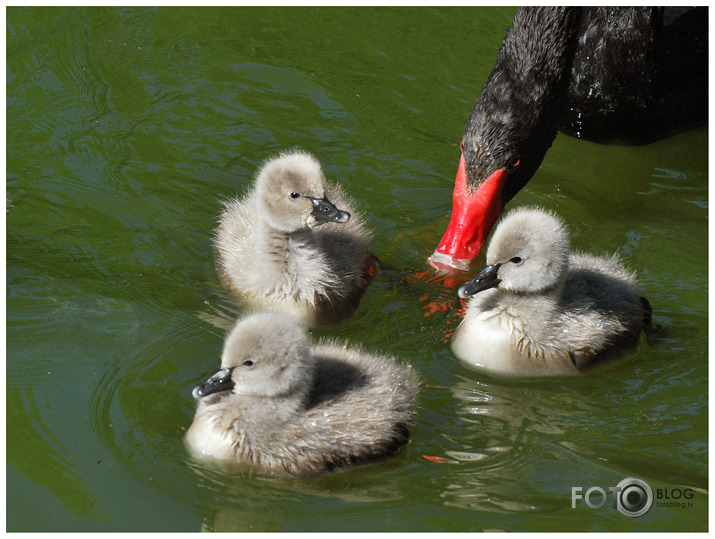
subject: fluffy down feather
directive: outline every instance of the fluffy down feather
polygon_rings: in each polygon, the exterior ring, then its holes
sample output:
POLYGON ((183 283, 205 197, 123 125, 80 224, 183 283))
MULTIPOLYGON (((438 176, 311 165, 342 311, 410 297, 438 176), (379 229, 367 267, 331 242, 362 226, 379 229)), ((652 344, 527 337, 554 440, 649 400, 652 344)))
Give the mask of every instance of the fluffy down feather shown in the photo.
POLYGON ((488 286, 464 285, 479 290, 468 302, 465 315, 452 340, 452 350, 458 358, 470 365, 503 375, 541 376, 577 374, 598 360, 637 343, 641 329, 650 324, 650 304, 639 295, 635 275, 623 267, 616 255, 607 258, 569 252, 568 236, 564 225, 556 216, 538 208, 519 208, 506 215, 493 234, 487 253, 487 262, 497 276, 488 286))
POLYGON ((367 249, 372 236, 367 230, 360 215, 339 186, 326 181, 319 162, 311 155, 301 152, 289 152, 266 162, 258 172, 255 185, 246 195, 227 202, 215 235, 215 247, 217 271, 226 288, 238 298, 247 301, 250 305, 270 308, 289 313, 312 325, 336 323, 352 315, 358 306, 369 279, 368 270, 375 260, 367 249), (319 222, 313 217, 311 200, 326 198, 338 209, 351 214, 347 222, 319 222))
POLYGON ((391 358, 344 346, 334 341, 324 341, 311 348, 303 331, 288 317, 277 314, 256 314, 241 320, 228 337, 222 359, 221 369, 231 369, 231 388, 199 397, 196 416, 185 437, 188 449, 197 458, 217 460, 257 468, 274 473, 301 476, 314 475, 341 467, 391 455, 409 440, 408 425, 414 416, 418 379, 413 369, 391 358))

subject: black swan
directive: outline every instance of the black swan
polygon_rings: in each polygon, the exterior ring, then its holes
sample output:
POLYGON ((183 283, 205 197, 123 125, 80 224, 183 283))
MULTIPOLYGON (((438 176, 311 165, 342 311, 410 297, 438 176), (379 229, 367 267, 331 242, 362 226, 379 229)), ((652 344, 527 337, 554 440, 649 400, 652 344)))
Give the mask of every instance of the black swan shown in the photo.
POLYGON ((498 53, 496 62, 468 120, 461 145, 462 153, 456 178, 451 221, 439 245, 428 261, 437 268, 468 269, 470 261, 477 255, 504 206, 534 175, 559 130, 574 136, 600 142, 643 144, 707 122, 708 101, 707 80, 708 8, 602 7, 527 7, 519 9, 498 53))

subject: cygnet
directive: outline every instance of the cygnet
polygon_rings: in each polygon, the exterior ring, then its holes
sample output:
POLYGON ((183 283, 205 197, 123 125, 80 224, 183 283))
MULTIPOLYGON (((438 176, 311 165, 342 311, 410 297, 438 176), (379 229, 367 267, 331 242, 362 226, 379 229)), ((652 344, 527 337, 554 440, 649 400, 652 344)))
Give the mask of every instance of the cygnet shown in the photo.
POLYGON ((322 342, 312 348, 303 330, 287 315, 276 313, 251 314, 239 322, 230 333, 224 345, 220 370, 192 391, 198 402, 195 418, 184 438, 190 453, 197 459, 232 463, 281 475, 308 476, 394 454, 409 438, 408 424, 414 416, 418 379, 413 369, 389 357, 379 356, 332 342, 322 342))
POLYGON ((467 304, 464 318, 455 332, 451 343, 454 354, 466 364, 500 375, 541 376, 578 374, 598 360, 637 343, 641 329, 650 325, 651 307, 645 298, 640 297, 634 274, 624 268, 615 255, 607 258, 570 252, 568 234, 561 220, 544 210, 536 208, 519 208, 507 214, 495 231, 489 245, 486 258, 487 265, 469 282, 459 289, 460 298, 472 297, 467 304))
POLYGON ((247 300, 252 306, 279 310, 294 315, 307 325, 323 325, 336 323, 354 314, 369 281, 377 272, 377 260, 368 250, 371 235, 339 186, 326 181, 320 164, 312 155, 294 150, 269 160, 258 171, 254 187, 244 196, 227 203, 216 232, 215 242, 218 273, 223 283, 235 296, 247 300))

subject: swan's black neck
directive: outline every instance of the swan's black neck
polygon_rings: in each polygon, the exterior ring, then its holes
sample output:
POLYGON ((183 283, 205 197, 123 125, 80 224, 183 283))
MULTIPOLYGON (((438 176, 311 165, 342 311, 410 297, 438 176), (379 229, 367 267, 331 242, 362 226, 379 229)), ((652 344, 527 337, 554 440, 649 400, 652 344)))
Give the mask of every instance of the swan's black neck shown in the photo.
POLYGON ((504 204, 524 185, 537 169, 556 135, 556 121, 560 106, 565 97, 570 69, 574 54, 581 8, 569 7, 548 7, 544 8, 523 8, 519 10, 498 54, 496 62, 475 105, 465 131, 463 147, 468 185, 473 188, 495 171, 519 160, 519 169, 512 172, 501 196, 504 204))
POLYGON ((563 73, 570 69, 574 48, 574 44, 581 8, 557 7, 548 8, 524 8, 519 10, 515 16, 512 28, 505 38, 498 55, 494 71, 513 80, 515 89, 520 89, 516 96, 524 102, 542 102, 553 98, 555 92, 559 92, 563 73))

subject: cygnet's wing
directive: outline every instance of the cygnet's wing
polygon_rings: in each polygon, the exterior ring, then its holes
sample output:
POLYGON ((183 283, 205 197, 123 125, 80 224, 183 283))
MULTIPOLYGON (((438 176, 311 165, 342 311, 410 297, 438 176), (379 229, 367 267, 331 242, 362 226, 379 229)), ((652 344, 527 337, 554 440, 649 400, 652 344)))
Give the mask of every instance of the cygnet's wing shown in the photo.
POLYGON ((409 433, 406 425, 413 419, 418 382, 417 377, 412 369, 390 358, 370 354, 358 349, 349 349, 336 344, 323 344, 316 347, 314 354, 317 362, 316 380, 314 390, 308 403, 300 429, 311 434, 315 440, 323 440, 323 444, 329 443, 336 465, 383 456, 393 452, 407 441, 409 433))
POLYGON ((616 256, 606 258, 574 253, 564 287, 562 298, 568 318, 563 324, 568 327, 572 327, 573 346, 576 351, 577 361, 583 361, 613 349, 626 347, 635 343, 643 325, 644 311, 634 275, 623 266, 616 256))

